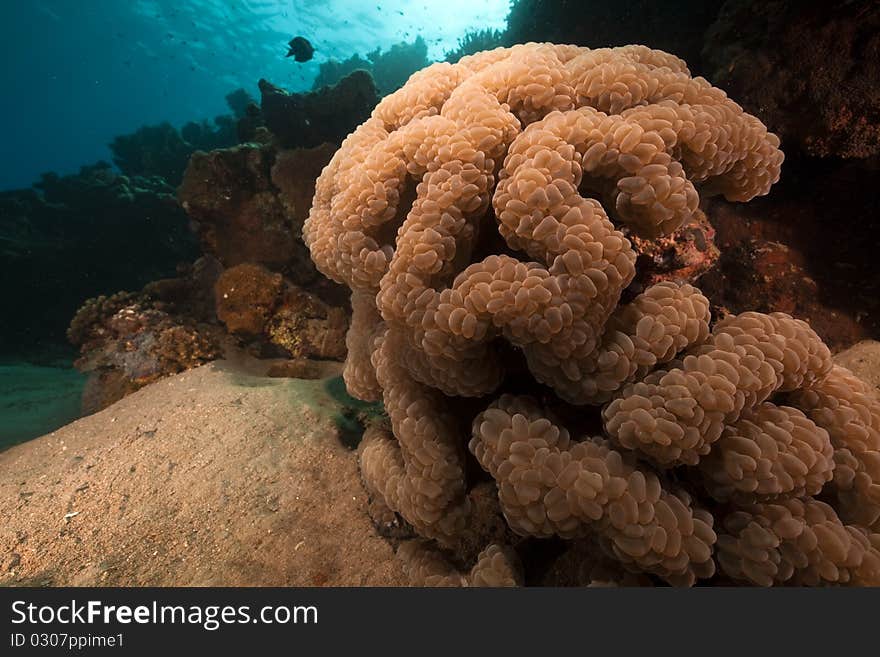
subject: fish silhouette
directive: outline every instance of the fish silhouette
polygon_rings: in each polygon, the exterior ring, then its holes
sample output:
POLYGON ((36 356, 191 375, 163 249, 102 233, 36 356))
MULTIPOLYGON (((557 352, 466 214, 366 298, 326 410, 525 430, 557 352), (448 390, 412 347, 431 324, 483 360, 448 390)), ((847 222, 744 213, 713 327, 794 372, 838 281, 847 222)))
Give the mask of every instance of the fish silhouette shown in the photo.
POLYGON ((290 57, 293 56, 297 62, 305 62, 311 60, 314 52, 314 48, 308 40, 301 36, 296 36, 288 42, 289 50, 286 57, 290 57))

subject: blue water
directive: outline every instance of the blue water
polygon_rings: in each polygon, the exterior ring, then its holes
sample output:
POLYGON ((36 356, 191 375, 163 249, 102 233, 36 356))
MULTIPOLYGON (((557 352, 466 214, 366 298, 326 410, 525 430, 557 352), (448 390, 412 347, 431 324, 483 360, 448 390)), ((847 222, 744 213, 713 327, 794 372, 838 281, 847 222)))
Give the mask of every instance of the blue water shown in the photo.
POLYGON ((130 199, 119 191, 130 187, 126 178, 107 184, 117 174, 84 175, 35 190, 25 191, 47 171, 64 177, 100 160, 115 161, 108 144, 117 136, 131 134, 143 126, 168 122, 178 128, 189 122, 208 120, 232 113, 225 96, 242 87, 259 101, 258 80, 264 78, 293 92, 311 90, 322 63, 390 49, 395 44, 423 39, 430 60, 442 60, 468 31, 505 28, 510 0, 372 0, 0 0, 0 33, 3 145, 0 160, 0 191, 17 190, 0 201, 0 280, 14 282, 0 319, 0 449, 45 433, 78 418, 86 377, 70 366, 76 353, 64 335, 71 318, 87 297, 141 288, 148 281, 175 276, 177 262, 192 262, 200 253, 183 211, 166 208, 179 180, 168 179, 164 188, 154 181, 132 180, 131 189, 147 187, 164 191, 130 199), (301 64, 285 56, 290 38, 303 35, 316 48, 313 60, 301 64))
POLYGON ((372 0, 29 0, 17 2, 6 0, 0 3, 0 42, 3 64, 0 80, 5 102, 0 107, 0 124, 4 129, 4 152, 0 172, 0 190, 29 186, 42 172, 73 173, 83 164, 112 159, 107 145, 115 135, 132 132, 141 125, 169 121, 177 127, 188 121, 206 119, 228 112, 223 96, 241 86, 257 97, 256 82, 261 77, 294 91, 310 89, 321 62, 332 56, 340 60, 421 36, 427 42, 431 59, 441 59, 469 29, 503 29, 509 0, 372 0), (301 64, 285 58, 287 40, 298 34, 307 37, 316 49, 314 60, 301 64))
POLYGON ((81 398, 86 379, 84 375, 68 367, 58 366, 42 366, 24 362, 0 362, 0 451, 12 445, 52 431, 78 418, 81 413, 81 398))

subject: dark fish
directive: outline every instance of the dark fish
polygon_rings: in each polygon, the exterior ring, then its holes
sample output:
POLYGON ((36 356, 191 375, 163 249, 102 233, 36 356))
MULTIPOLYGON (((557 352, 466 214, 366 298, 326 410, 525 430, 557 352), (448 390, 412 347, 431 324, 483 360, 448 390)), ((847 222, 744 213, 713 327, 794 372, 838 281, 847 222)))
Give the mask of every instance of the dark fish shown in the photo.
POLYGON ((296 36, 288 42, 289 50, 286 57, 294 56, 296 62, 305 62, 311 60, 314 52, 314 49, 308 40, 300 36, 296 36))

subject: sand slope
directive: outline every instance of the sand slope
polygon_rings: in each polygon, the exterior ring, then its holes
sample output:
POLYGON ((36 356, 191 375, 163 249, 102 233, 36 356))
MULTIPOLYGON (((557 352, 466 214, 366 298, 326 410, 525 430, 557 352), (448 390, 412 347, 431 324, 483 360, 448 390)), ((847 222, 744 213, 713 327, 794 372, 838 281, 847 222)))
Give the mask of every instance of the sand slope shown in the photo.
POLYGON ((324 380, 304 381, 250 375, 222 360, 150 385, 99 413, 75 422, 51 434, 0 453, 0 585, 398 585, 407 583, 389 545, 376 534, 369 520, 354 454, 340 443, 333 417, 339 409, 324 380))

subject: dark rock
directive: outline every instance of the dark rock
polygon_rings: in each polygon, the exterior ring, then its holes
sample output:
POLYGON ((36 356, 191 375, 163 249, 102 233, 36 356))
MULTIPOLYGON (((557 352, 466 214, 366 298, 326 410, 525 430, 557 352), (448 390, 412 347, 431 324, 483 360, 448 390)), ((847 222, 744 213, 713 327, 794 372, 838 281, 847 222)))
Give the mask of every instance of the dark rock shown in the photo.
POLYGON ((721 251, 720 264, 697 282, 717 308, 736 313, 748 310, 769 311, 780 310, 809 320, 824 341, 833 348, 846 347, 862 339, 880 337, 880 279, 877 275, 877 262, 880 203, 874 190, 864 184, 867 172, 863 162, 855 160, 842 165, 837 161, 787 159, 785 173, 770 195, 737 205, 714 197, 706 203, 706 211, 716 230, 716 242, 721 251))
POLYGON ((317 146, 323 142, 340 143, 350 132, 367 118, 378 100, 376 87, 370 74, 365 71, 355 71, 332 87, 327 87, 315 92, 300 94, 291 94, 263 79, 258 82, 262 96, 261 109, 265 124, 283 147, 288 148, 317 146))
POLYGON ((66 346, 64 334, 72 316, 84 299, 119 288, 138 289, 148 282, 173 274, 178 262, 191 261, 198 256, 197 244, 187 227, 187 218, 174 197, 172 188, 160 178, 131 177, 117 174, 106 162, 82 168, 78 174, 67 176, 46 173, 34 189, 0 192, 0 280, 16 282, 7 286, 4 306, 11 321, 0 323, 0 348, 21 355, 30 351, 46 353, 52 344, 66 346))
POLYGON ((631 44, 643 44, 675 54, 687 62, 692 72, 703 73, 701 58, 704 31, 714 21, 723 0, 682 0, 673 4, 646 0, 619 0, 615 2, 589 3, 578 0, 515 0, 511 6, 505 40, 510 43, 523 43, 531 41, 561 43, 598 48, 631 44))
POLYGON ((319 90, 326 86, 334 85, 355 71, 362 70, 370 73, 381 96, 391 93, 401 87, 412 74, 431 64, 427 56, 427 44, 420 35, 412 42, 400 42, 391 46, 386 52, 378 48, 366 54, 365 58, 356 54, 341 62, 331 58, 321 64, 312 89, 319 90))
POLYGON ((858 1, 839 3, 805 3, 792 0, 731 0, 726 4, 707 34, 704 54, 713 84, 721 86, 747 110, 760 118, 782 138, 784 148, 796 147, 811 155, 823 157, 866 158, 880 154, 880 7, 876 2, 858 1))

